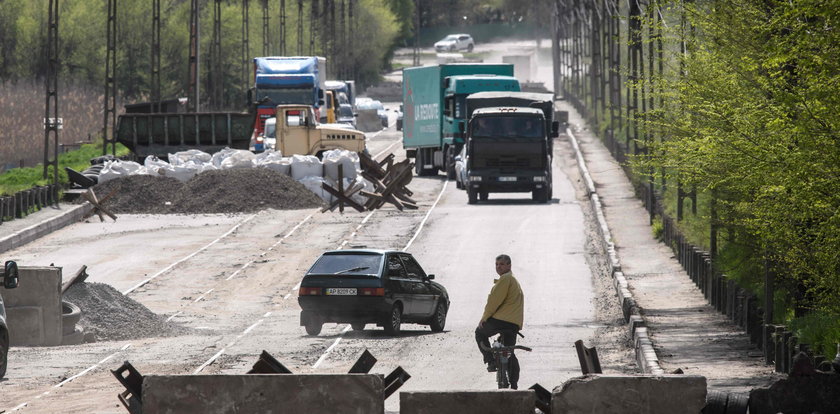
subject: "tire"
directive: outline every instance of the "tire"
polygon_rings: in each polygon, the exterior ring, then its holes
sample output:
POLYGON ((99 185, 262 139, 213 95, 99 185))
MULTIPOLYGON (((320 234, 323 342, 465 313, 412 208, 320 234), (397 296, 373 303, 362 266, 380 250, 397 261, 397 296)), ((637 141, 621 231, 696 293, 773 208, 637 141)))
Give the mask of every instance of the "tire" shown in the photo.
POLYGON ((447 148, 445 156, 444 163, 446 175, 447 180, 454 180, 455 178, 454 151, 452 146, 447 148))
POLYGON ((726 414, 747 414, 748 410, 749 400, 749 395, 740 393, 730 393, 727 401, 726 408, 726 414))
POLYGON ((76 305, 70 302, 66 301, 62 301, 62 323, 63 335, 69 335, 73 334, 76 329, 76 325, 79 321, 81 317, 81 312, 80 308, 76 305))
POLYGON ((487 191, 482 191, 479 193, 479 197, 480 201, 487 201, 489 198, 489 192, 487 191))
POLYGON ((305 324, 305 329, 307 334, 311 336, 316 336, 321 332, 322 328, 322 323, 321 323, 317 321, 310 321, 305 324))
POLYGON ((509 385, 507 370, 507 364, 497 363, 497 381, 499 389, 508 389, 509 385))
POLYGON ((471 52, 470 53, 474 50, 474 46, 473 44, 469 44, 467 48, 467 52, 471 52))
POLYGON ((366 325, 365 323, 352 323, 351 326, 354 331, 363 331, 366 325))
POLYGON ((392 308, 390 314, 388 318, 385 322, 384 327, 386 334, 391 335, 398 335, 400 332, 402 316, 402 310, 400 305, 395 303, 392 308))
POLYGON ((8 342, 5 338, 5 333, 0 332, 0 380, 4 377, 7 370, 8 358, 8 351, 9 347, 8 342))
POLYGON ((548 201, 548 194, 547 190, 545 188, 541 189, 536 189, 532 191, 532 199, 534 202, 541 203, 547 203, 548 201))
POLYGON ((477 190, 468 186, 466 190, 467 190, 468 200, 468 204, 476 204, 478 200, 477 194, 477 190))
POLYGON ((728 397, 728 393, 719 391, 710 390, 707 394, 706 399, 706 404, 701 413, 704 414, 725 414, 726 410, 728 397))
POLYGON ((434 314, 431 320, 430 327, 433 332, 442 332, 445 327, 447 312, 447 308, 442 300, 437 303, 434 314))
POLYGON ((459 181, 456 177, 456 188, 459 189, 464 189, 464 187, 460 180, 459 181))

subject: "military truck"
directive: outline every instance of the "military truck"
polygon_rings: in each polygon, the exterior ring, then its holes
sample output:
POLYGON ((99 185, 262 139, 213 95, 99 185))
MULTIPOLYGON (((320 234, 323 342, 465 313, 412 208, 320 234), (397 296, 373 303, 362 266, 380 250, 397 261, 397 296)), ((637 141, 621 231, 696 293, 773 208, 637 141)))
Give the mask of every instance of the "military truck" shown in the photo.
POLYGON ((466 109, 466 97, 470 94, 482 91, 520 91, 519 81, 513 77, 513 64, 456 63, 403 69, 403 106, 404 110, 403 133, 403 144, 409 158, 415 158, 415 170, 418 175, 432 175, 444 170, 450 180, 455 177, 454 158, 461 150, 464 142, 463 125, 467 118, 466 109))
POLYGON ((559 124, 546 114, 553 114, 553 103, 551 95, 527 97, 523 94, 514 94, 506 99, 500 94, 496 96, 467 97, 467 107, 471 114, 466 130, 465 166, 466 170, 466 187, 469 205, 488 200, 490 193, 530 192, 534 201, 545 204, 552 198, 552 139, 558 136, 559 124), (493 102, 497 104, 507 102, 508 106, 482 107, 493 102), (474 108, 469 110, 471 102, 474 108))
POLYGON ((349 127, 343 127, 336 124, 318 124, 315 120, 315 113, 310 105, 278 105, 275 112, 277 116, 266 121, 265 144, 267 149, 274 149, 280 151, 284 156, 293 155, 320 155, 325 151, 335 149, 342 149, 357 152, 362 152, 366 150, 364 133, 349 127))

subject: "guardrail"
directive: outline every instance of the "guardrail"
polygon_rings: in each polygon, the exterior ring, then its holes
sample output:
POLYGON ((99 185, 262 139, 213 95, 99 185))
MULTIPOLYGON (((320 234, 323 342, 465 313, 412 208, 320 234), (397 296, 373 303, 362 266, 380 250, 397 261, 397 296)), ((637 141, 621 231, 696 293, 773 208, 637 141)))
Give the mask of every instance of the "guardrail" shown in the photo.
POLYGON ((59 186, 54 184, 43 186, 36 186, 29 189, 20 191, 10 196, 0 196, 0 226, 5 221, 10 221, 15 219, 22 218, 49 205, 57 205, 59 201, 59 186))

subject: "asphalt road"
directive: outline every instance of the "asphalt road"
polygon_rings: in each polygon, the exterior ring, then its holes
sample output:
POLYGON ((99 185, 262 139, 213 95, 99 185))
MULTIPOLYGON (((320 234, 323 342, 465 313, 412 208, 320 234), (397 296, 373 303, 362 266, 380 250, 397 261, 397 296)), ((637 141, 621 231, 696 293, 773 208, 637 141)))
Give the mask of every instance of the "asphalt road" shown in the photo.
MULTIPOLYGON (((554 197, 548 205, 532 204, 529 194, 491 195, 488 203, 468 206, 466 194, 442 177, 415 177, 410 185, 421 209, 403 213, 390 206, 371 213, 321 213, 316 210, 264 211, 253 215, 121 216, 116 222, 75 224, 6 254, 26 266, 54 264, 65 268, 65 278, 83 264, 89 265, 90 282, 107 283, 159 314, 191 329, 186 334, 174 337, 92 343, 75 346, 11 349, 7 377, 0 384, 0 412, 46 413, 50 412, 85 413, 125 412, 116 397, 123 389, 110 372, 127 359, 143 374, 245 373, 264 349, 296 373, 345 373, 365 348, 379 360, 372 372, 386 374, 399 365, 413 376, 401 390, 495 390, 495 376, 485 371, 472 336, 494 277, 494 256, 508 253, 526 296, 525 337, 519 341, 535 350, 521 355, 523 389, 537 382, 550 390, 579 371, 573 344, 576 339, 590 339, 598 326, 594 312, 592 277, 584 256, 585 219, 571 182, 559 165, 554 166, 554 197), (403 334, 392 338, 370 324, 365 332, 350 331, 347 325, 328 324, 318 337, 308 337, 298 323, 297 287, 303 273, 323 250, 352 247, 406 249, 450 291, 452 303, 444 333, 432 333, 427 326, 407 325, 403 334)), ((371 154, 394 152, 398 159, 404 156, 393 122, 389 130, 367 134, 371 154)), ((399 409, 398 394, 386 401, 388 411, 399 409)), ((563 146, 555 145, 555 164, 564 160, 563 146)))

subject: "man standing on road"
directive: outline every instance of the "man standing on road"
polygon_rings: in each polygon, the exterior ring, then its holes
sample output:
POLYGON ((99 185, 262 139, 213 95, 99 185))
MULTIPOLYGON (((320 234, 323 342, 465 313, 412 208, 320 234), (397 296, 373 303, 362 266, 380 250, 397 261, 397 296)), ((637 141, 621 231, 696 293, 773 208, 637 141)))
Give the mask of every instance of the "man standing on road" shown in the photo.
MULTIPOLYGON (((502 332, 502 343, 506 346, 513 346, 516 342, 516 333, 523 327, 524 296, 520 286, 511 271, 511 257, 503 254, 496 257, 495 264, 496 272, 499 276, 491 290, 481 319, 475 331, 476 340, 482 353, 489 372, 497 371, 492 353, 483 350, 482 346, 489 348, 490 346, 488 338, 502 332)), ((512 353, 509 362, 509 378, 512 389, 517 389, 520 369, 517 357, 512 353)))

